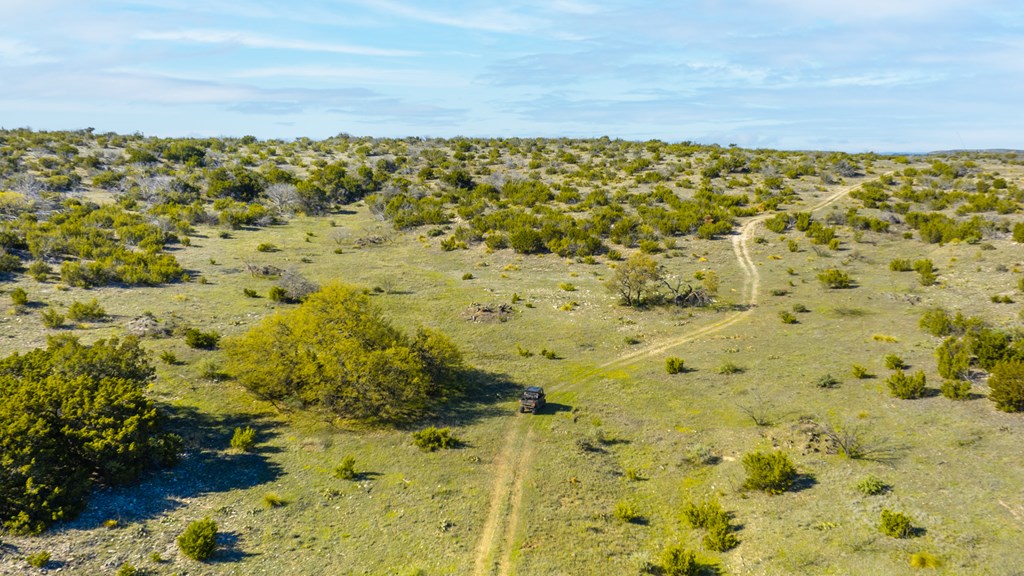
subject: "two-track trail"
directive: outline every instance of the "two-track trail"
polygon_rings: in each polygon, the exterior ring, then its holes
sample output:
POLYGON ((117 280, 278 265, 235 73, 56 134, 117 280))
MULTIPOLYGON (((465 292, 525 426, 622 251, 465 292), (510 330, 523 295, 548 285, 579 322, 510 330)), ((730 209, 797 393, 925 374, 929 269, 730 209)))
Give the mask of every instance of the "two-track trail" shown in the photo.
MULTIPOLYGON (((508 426, 502 447, 492 464, 494 476, 488 510, 475 551, 473 576, 507 576, 511 573, 513 545, 519 522, 524 484, 533 455, 533 430, 530 426, 531 417, 519 417, 508 426)), ((756 226, 771 215, 763 214, 748 220, 732 238, 733 251, 744 277, 742 306, 721 320, 681 335, 664 340, 637 351, 622 355, 580 375, 575 381, 556 390, 565 391, 615 368, 623 368, 741 322, 752 313, 757 304, 760 290, 760 274, 748 248, 756 226)), ((837 202, 862 183, 856 183, 842 188, 810 207, 809 212, 816 212, 837 202)))

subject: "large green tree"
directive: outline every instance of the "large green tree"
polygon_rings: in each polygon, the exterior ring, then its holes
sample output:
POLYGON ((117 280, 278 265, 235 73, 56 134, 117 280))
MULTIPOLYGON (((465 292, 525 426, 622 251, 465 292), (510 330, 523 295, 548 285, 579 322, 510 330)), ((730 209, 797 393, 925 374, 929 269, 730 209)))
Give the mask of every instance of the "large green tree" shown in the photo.
POLYGON ((313 294, 298 308, 266 318, 244 335, 224 342, 228 371, 250 390, 271 400, 290 400, 326 409, 344 418, 383 423, 406 422, 421 416, 431 407, 461 391, 460 373, 463 366, 461 353, 447 337, 433 330, 422 329, 411 339, 389 323, 363 290, 353 286, 332 284, 313 294))

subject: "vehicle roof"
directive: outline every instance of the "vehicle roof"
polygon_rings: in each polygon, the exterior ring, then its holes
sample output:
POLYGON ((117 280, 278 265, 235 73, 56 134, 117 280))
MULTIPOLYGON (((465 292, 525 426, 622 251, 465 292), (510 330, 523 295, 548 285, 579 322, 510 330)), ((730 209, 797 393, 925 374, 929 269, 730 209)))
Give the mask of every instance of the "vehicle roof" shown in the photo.
POLYGON ((525 392, 538 393, 543 393, 543 388, 538 386, 530 386, 525 389, 525 392))

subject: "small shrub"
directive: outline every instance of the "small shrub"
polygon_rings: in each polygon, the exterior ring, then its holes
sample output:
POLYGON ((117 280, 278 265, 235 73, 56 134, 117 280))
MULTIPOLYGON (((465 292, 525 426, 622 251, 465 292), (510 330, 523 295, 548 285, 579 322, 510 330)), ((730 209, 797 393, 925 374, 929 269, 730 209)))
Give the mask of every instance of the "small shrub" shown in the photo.
POLYGON ((868 476, 860 480, 856 485, 856 489, 863 494, 869 496, 882 494, 890 489, 890 486, 880 479, 874 476, 868 476))
POLYGON ((355 469, 355 460, 353 456, 350 455, 345 457, 339 465, 335 469, 334 474, 336 478, 347 480, 352 480, 357 477, 357 473, 355 469))
POLYGON ((624 475, 627 480, 634 481, 639 481, 643 480, 643 477, 639 471, 633 468, 628 468, 624 471, 624 475))
POLYGON ((872 338, 874 341, 890 343, 897 343, 898 339, 894 336, 883 334, 873 334, 872 338))
POLYGON ((856 364, 852 366, 851 372, 854 377, 858 379, 867 379, 872 377, 867 368, 856 364))
POLYGON ((544 348, 540 351, 540 355, 546 359, 555 360, 560 358, 555 351, 544 348))
POLYGON ((759 452, 745 454, 742 461, 747 474, 743 487, 748 489, 761 490, 769 494, 779 494, 791 488, 796 479, 797 475, 795 467, 787 455, 781 452, 763 453, 759 452))
POLYGON ((130 563, 125 563, 120 566, 116 573, 116 576, 139 576, 143 573, 140 570, 130 563))
POLYGON ((897 398, 904 399, 914 399, 922 397, 925 391, 926 379, 925 374, 922 369, 911 376, 906 375, 900 368, 887 379, 886 383, 892 395, 897 398))
POLYGON ((45 282, 50 274, 52 273, 52 268, 45 262, 38 260, 29 265, 28 273, 32 278, 38 282, 45 282))
POLYGON ((879 529, 883 533, 894 538, 909 538, 912 534, 912 520, 906 515, 899 512, 894 512, 884 508, 881 512, 879 529))
POLYGON ((26 562, 31 566, 38 568, 43 568, 51 561, 51 554, 47 551, 40 551, 26 557, 26 562))
POLYGON ((910 260, 897 258, 890 261, 889 268, 892 271, 902 272, 911 271, 913 268, 910 260))
POLYGON ((190 328, 185 331, 185 343, 190 347, 196 349, 204 349, 208 350, 215 349, 219 343, 220 337, 219 333, 214 331, 204 332, 195 328, 190 328))
POLYGON ((826 374, 815 380, 815 385, 819 388, 833 388, 839 385, 840 381, 832 376, 831 374, 826 374))
POLYGON ((413 433, 413 443, 422 450, 431 452, 440 449, 448 449, 456 447, 459 441, 451 433, 450 428, 437 428, 432 426, 413 433))
POLYGON ((988 384, 990 390, 989 397, 995 403, 997 409, 1007 412, 1024 412, 1024 362, 1017 360, 1002 360, 994 364, 988 384))
POLYGON ((947 379, 943 381, 940 389, 943 396, 953 400, 964 400, 969 398, 972 386, 970 382, 963 380, 947 379))
POLYGON ((669 547, 663 552, 661 562, 661 572, 666 576, 699 576, 704 568, 698 563, 694 552, 677 545, 669 547))
POLYGON ((892 354, 884 356, 884 362, 887 369, 894 370, 901 370, 907 368, 908 366, 900 356, 892 354))
POLYGON ((274 286, 269 290, 268 297, 271 301, 278 302, 288 302, 288 297, 287 292, 285 289, 278 286, 274 286))
POLYGON ((278 250, 278 249, 274 244, 270 243, 261 243, 257 246, 256 250, 260 252, 274 252, 278 250))
POLYGON ((732 528, 728 523, 718 523, 710 526, 702 541, 705 548, 712 551, 723 552, 733 549, 740 543, 732 528))
POLYGON ((806 313, 810 311, 806 306, 800 303, 795 303, 792 307, 793 312, 798 313, 806 313))
POLYGON ((522 357, 533 357, 534 353, 518 344, 516 346, 517 354, 522 357))
POLYGON ((105 319, 107 315, 106 311, 99 305, 98 301, 94 298, 90 302, 86 303, 75 301, 70 305, 67 314, 68 319, 75 321, 99 321, 105 319))
POLYGON ((29 302, 28 298, 27 293, 24 289, 19 287, 12 290, 10 295, 11 297, 12 303, 15 307, 19 307, 26 306, 29 302))
POLYGON ((576 309, 579 305, 578 301, 573 300, 573 301, 568 302, 560 307, 560 310, 565 311, 572 311, 576 309))
POLYGON ((843 289, 853 287, 853 281, 849 274, 843 271, 836 269, 827 269, 818 275, 819 281, 826 287, 832 289, 843 289))
POLYGON ((642 515, 632 504, 622 501, 621 501, 616 504, 614 511, 614 516, 622 522, 631 523, 636 523, 643 519, 642 515))
POLYGON ((248 288, 244 288, 243 293, 246 297, 251 298, 259 298, 259 295, 256 290, 248 288))
POLYGON ((717 500, 709 500, 698 503, 689 502, 684 506, 682 515, 685 521, 693 528, 699 528, 708 529, 717 524, 728 524, 729 518, 728 514, 721 506, 717 500))
POLYGON ((788 295, 788 291, 784 289, 773 289, 770 291, 771 295, 780 297, 788 295))
POLYGON ((462 275, 462 280, 471 280, 475 277, 474 276, 471 272, 467 272, 462 275))
POLYGON ((953 332, 953 320, 945 310, 939 308, 935 308, 925 312, 921 317, 919 321, 919 327, 926 332, 934 336, 946 336, 953 332))
POLYGON ((731 362, 726 362, 718 367, 717 372, 724 375, 729 375, 741 373, 745 370, 741 367, 731 362))
POLYGON ((267 493, 263 496, 262 500, 265 508, 275 508, 284 506, 288 503, 281 497, 275 493, 267 493))
POLYGON ((200 561, 205 561, 212 556, 216 548, 217 523, 208 517, 202 520, 191 522, 177 539, 178 546, 182 553, 190 558, 200 561))
POLYGON ((780 320, 785 324, 794 324, 798 323, 796 316, 792 313, 788 311, 780 311, 779 314, 780 320))
POLYGON ((576 287, 571 283, 565 282, 566 283, 561 283, 560 282, 559 287, 561 290, 569 292, 576 291, 576 287))
POLYGON ((63 327, 65 319, 64 315, 59 313, 56 309, 51 306, 39 314, 45 328, 56 329, 63 327))
POLYGON ((256 432, 252 427, 248 426, 244 428, 236 427, 230 442, 230 448, 244 452, 249 452, 254 448, 256 432))
POLYGON ((685 363, 684 359, 677 357, 670 357, 666 359, 666 372, 669 374, 677 374, 685 372, 685 363))

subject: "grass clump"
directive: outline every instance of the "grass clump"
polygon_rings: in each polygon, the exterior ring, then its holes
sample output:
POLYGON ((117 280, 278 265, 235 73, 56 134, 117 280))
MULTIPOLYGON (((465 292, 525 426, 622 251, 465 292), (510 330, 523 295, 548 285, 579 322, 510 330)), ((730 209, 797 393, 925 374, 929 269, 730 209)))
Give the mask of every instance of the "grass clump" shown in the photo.
POLYGON ((177 539, 178 547, 184 555, 195 560, 204 561, 212 556, 216 548, 216 538, 218 527, 215 521, 208 517, 190 523, 177 539))
POLYGON ((926 379, 925 373, 921 369, 909 377, 902 369, 897 369, 886 381, 887 386, 894 397, 902 399, 916 399, 922 397, 925 391, 926 379))
POLYGON ((685 362, 683 358, 675 357, 666 358, 666 372, 672 375, 685 372, 685 362))
POLYGON ((275 508, 285 506, 287 503, 287 501, 279 495, 275 493, 265 493, 262 499, 263 503, 266 508, 275 508))
POLYGON ((249 452, 255 447, 255 437, 256 433, 253 428, 248 426, 244 428, 236 427, 230 442, 230 447, 241 452, 249 452))
POLYGON ((872 475, 861 479, 856 485, 856 489, 863 494, 869 496, 878 495, 888 491, 891 487, 882 480, 872 475))
POLYGON ((741 367, 731 362, 726 362, 719 366, 717 370, 718 374, 727 375, 731 375, 741 373, 745 370, 741 367))
POLYGON ((617 503, 613 513, 616 519, 626 523, 639 523, 643 520, 643 516, 633 504, 627 502, 621 501, 617 503))
POLYGON ((753 452, 745 455, 742 462, 748 476, 742 486, 747 489, 759 490, 774 495, 780 494, 791 488, 798 476, 795 467, 787 455, 781 452, 753 452))
POLYGON ((785 324, 794 324, 798 323, 796 316, 792 312, 786 311, 780 311, 779 316, 780 320, 785 324))
POLYGON ((457 447, 459 440, 452 435, 450 428, 438 428, 431 426, 418 431, 413 434, 413 443, 423 451, 433 452, 439 449, 449 449, 457 447))
POLYGON ((118 576, 139 576, 144 573, 141 571, 131 563, 126 563, 121 565, 115 574, 118 576))
POLYGON ((833 388, 837 387, 841 382, 830 374, 825 374, 815 380, 815 385, 819 388, 833 388))
POLYGON ((26 562, 31 566, 38 568, 43 568, 51 561, 51 554, 47 551, 39 551, 41 552, 34 553, 26 557, 26 562))
POLYGON ((569 292, 576 291, 576 287, 571 283, 565 282, 559 284, 559 288, 564 291, 569 292))
POLYGON ((347 480, 352 480, 357 477, 357 473, 355 469, 355 458, 348 454, 334 470, 334 476, 337 478, 347 480))
POLYGON ((924 552, 912 553, 909 562, 911 567, 916 568, 937 568, 941 566, 941 561, 935 556, 929 553, 924 552))
POLYGON ((894 512, 888 509, 883 509, 881 512, 879 528, 882 533, 894 538, 907 538, 911 536, 913 531, 912 524, 910 517, 900 512, 894 512))

